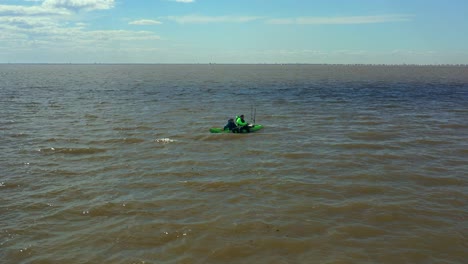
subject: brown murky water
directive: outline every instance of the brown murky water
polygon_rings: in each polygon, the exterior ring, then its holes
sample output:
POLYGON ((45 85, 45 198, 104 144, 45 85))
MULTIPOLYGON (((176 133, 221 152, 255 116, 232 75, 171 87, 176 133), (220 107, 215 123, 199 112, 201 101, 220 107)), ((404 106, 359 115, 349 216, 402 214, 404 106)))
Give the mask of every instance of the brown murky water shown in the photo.
POLYGON ((0 263, 460 263, 466 263, 468 255, 468 67, 421 67, 286 65, 0 65, 0 263), (249 134, 209 134, 208 128, 223 126, 229 117, 244 113, 251 122, 255 113, 256 122, 265 126, 263 130, 249 134))

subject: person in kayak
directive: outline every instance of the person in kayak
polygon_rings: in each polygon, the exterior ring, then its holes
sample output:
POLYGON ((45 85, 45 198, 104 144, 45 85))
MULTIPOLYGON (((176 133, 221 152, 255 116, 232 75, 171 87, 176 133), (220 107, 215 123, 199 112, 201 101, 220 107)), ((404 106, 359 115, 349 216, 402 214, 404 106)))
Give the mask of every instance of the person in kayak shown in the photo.
POLYGON ((229 122, 224 126, 224 130, 229 130, 235 133, 235 132, 239 132, 237 131, 237 127, 236 123, 235 123, 233 118, 231 118, 227 121, 229 122))
POLYGON ((236 124, 239 128, 239 131, 245 130, 249 133, 250 132, 250 128, 248 123, 244 121, 244 116, 243 114, 241 115, 236 117, 236 124))

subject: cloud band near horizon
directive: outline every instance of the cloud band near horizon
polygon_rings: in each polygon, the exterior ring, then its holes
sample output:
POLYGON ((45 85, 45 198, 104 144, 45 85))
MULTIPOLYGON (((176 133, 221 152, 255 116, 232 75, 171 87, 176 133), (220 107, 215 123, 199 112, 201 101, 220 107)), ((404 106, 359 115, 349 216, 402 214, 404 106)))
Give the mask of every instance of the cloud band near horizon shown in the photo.
POLYGON ((369 24, 382 23, 401 22, 405 22, 412 21, 413 15, 395 14, 393 15, 385 15, 363 16, 340 16, 332 17, 334 16, 326 17, 307 17, 289 18, 271 19, 267 20, 267 24, 282 24, 313 25, 335 25, 358 24, 369 24))
POLYGON ((257 16, 209 16, 197 15, 175 16, 169 16, 164 18, 166 19, 181 24, 196 24, 219 23, 243 23, 263 20, 266 24, 281 25, 336 25, 359 24, 372 24, 381 23, 404 22, 410 22, 414 16, 405 14, 395 14, 393 15, 384 15, 362 16, 341 16, 319 17, 308 17, 286 18, 269 18, 257 16))

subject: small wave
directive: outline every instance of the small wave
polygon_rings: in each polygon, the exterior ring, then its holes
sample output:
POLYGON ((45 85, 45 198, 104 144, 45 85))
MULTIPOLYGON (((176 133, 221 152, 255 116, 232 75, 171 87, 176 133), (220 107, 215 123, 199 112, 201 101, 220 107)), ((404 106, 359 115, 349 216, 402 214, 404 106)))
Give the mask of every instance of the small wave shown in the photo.
POLYGON ((29 135, 30 134, 22 133, 14 133, 16 134, 11 134, 10 136, 15 138, 28 137, 29 135))
POLYGON ((335 145, 341 148, 350 150, 359 149, 364 149, 377 150, 381 150, 389 148, 389 146, 377 144, 360 144, 349 143, 345 144, 337 144, 335 145))
POLYGON ((221 141, 228 141, 245 140, 245 136, 248 134, 242 133, 214 133, 216 134, 202 135, 197 135, 192 137, 196 140, 205 141, 210 141, 214 142, 221 141))
POLYGON ((450 143, 451 142, 441 140, 425 139, 419 139, 412 142, 418 145, 442 145, 450 143))
POLYGON ((92 148, 56 148, 50 147, 52 148, 47 148, 39 149, 39 152, 50 154, 61 153, 65 154, 78 155, 83 155, 100 153, 108 151, 106 149, 92 148))
POLYGON ((161 139, 156 139, 155 142, 160 143, 166 144, 168 143, 172 143, 176 141, 177 140, 175 140, 168 138, 159 138, 161 139))
POLYGON ((458 149, 460 150, 456 150, 456 154, 457 153, 461 155, 468 155, 468 149, 458 149))
POLYGON ((359 214, 365 213, 375 208, 375 205, 365 202, 342 202, 342 203, 331 205, 323 205, 317 206, 318 209, 323 210, 329 213, 336 214, 346 214, 361 213, 359 214))
POLYGON ((91 143, 97 143, 95 144, 104 143, 110 144, 117 143, 124 143, 129 144, 140 143, 145 141, 144 139, 136 138, 120 138, 116 139, 110 139, 102 141, 94 141, 91 143))
POLYGON ((366 185, 361 184, 359 185, 350 185, 343 188, 343 192, 345 192, 349 195, 351 196, 372 195, 378 195, 386 193, 387 193, 391 190, 389 188, 384 186, 380 186, 366 185))
POLYGON ((397 133, 383 132, 374 132, 371 131, 367 132, 359 132, 349 133, 348 136, 349 138, 357 140, 386 140, 395 138, 399 136, 397 133))
POLYGON ((337 227, 332 234, 333 234, 339 237, 348 238, 362 239, 366 239, 374 237, 380 237, 388 233, 383 229, 368 225, 358 224, 352 224, 354 225, 349 225, 337 227))
POLYGON ((306 152, 293 152, 289 153, 285 153, 281 155, 284 157, 290 159, 298 159, 311 158, 315 157, 315 154, 306 152))
POLYGON ((453 129, 464 129, 468 128, 468 125, 462 124, 444 124, 439 126, 442 128, 453 129))
POLYGON ((357 121, 356 123, 363 126, 375 126, 382 125, 383 123, 379 121, 375 121, 369 120, 370 121, 365 120, 363 121, 357 121))
POLYGON ((182 183, 186 186, 203 192, 212 191, 216 192, 217 191, 221 192, 224 191, 231 190, 234 188, 239 188, 243 186, 252 185, 256 185, 261 186, 262 184, 260 180, 256 179, 242 179, 244 180, 234 181, 185 181, 180 183, 182 183))
POLYGON ((99 117, 97 115, 89 114, 85 114, 85 118, 90 119, 96 119, 99 117))
POLYGON ((51 137, 53 138, 48 138, 43 141, 45 142, 49 142, 47 143, 54 142, 59 142, 59 141, 71 143, 79 143, 80 141, 80 139, 76 138, 57 138, 51 137))
POLYGON ((19 182, 7 182, 9 183, 2 181, 0 183, 0 190, 3 189, 12 189, 21 187, 23 184, 19 182))
POLYGON ((143 130, 149 130, 153 129, 153 128, 146 126, 136 126, 134 127, 117 127, 113 128, 113 130, 118 131, 126 131, 143 130))
POLYGON ((466 183, 463 179, 450 177, 436 177, 428 176, 420 174, 413 174, 408 176, 408 178, 418 184, 431 187, 432 186, 436 187, 445 186, 461 186, 465 184, 466 183))
POLYGON ((58 176, 75 176, 81 174, 78 172, 68 170, 56 169, 55 170, 49 171, 48 170, 48 174, 58 176))

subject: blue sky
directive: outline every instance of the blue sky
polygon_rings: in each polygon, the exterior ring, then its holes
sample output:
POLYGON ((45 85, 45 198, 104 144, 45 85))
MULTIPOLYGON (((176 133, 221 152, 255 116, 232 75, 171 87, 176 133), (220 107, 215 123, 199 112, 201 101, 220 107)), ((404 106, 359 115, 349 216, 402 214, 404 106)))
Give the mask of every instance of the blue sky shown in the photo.
POLYGON ((438 64, 468 64, 468 1, 458 0, 256 0, 0 0, 0 63, 165 63, 305 63, 438 64))

